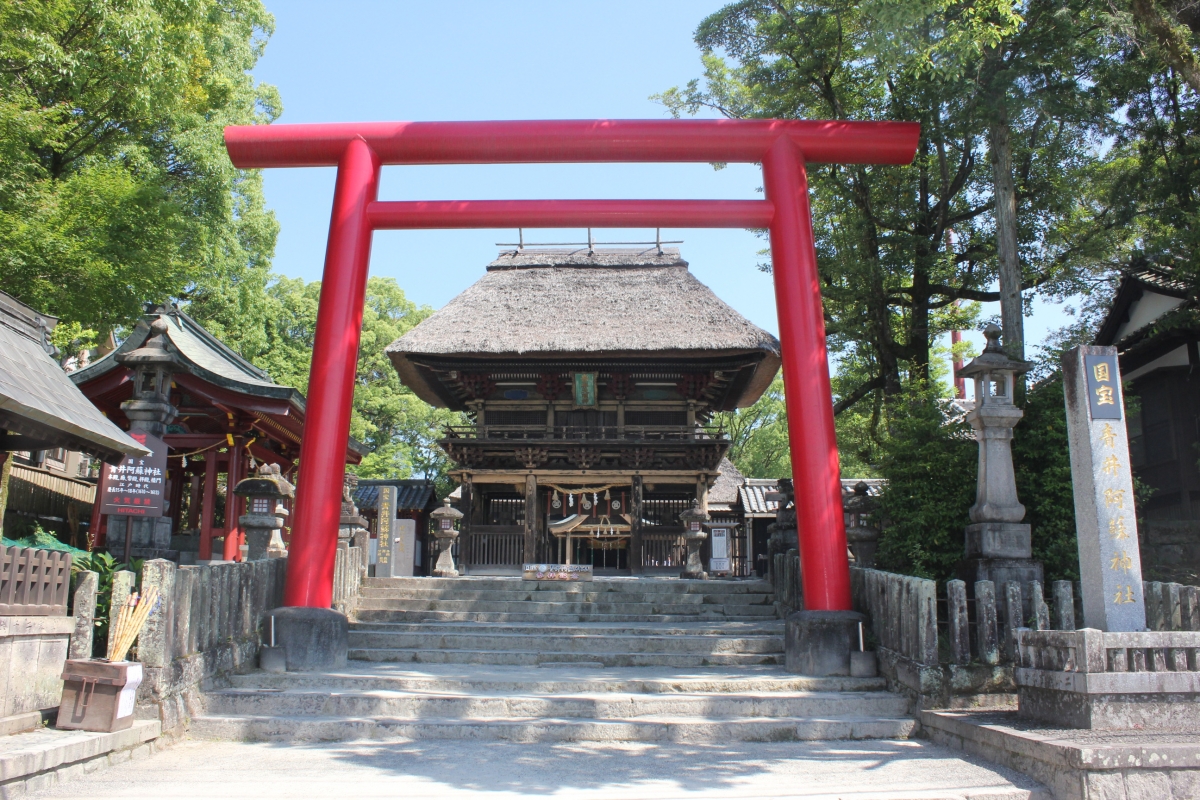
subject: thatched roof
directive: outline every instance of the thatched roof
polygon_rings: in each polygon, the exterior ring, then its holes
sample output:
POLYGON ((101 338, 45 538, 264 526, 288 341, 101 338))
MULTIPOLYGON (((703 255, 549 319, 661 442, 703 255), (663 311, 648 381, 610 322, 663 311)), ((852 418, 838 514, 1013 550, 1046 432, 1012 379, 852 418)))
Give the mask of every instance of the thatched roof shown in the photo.
POLYGON ((690 273, 677 248, 638 250, 598 250, 591 254, 586 250, 530 250, 502 252, 482 278, 386 349, 402 380, 422 398, 440 405, 434 392, 412 362, 413 357, 432 356, 504 358, 627 356, 634 357, 700 357, 754 355, 762 360, 738 405, 752 403, 770 383, 779 367, 779 341, 726 304, 690 273))

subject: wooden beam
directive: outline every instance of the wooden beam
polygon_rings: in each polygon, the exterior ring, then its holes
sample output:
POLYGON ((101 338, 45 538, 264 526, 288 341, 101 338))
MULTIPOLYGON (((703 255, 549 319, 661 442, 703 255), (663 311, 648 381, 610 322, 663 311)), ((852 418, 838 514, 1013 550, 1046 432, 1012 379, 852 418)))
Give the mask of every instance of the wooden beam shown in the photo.
MULTIPOLYGON (((618 481, 629 483, 636 476, 641 476, 652 483, 675 483, 691 485, 710 473, 708 470, 684 470, 640 471, 614 470, 510 470, 472 469, 470 474, 474 483, 485 484, 520 484, 528 474, 536 475, 540 483, 568 481, 578 485, 592 485, 597 483, 618 481)), ((460 470, 455 470, 448 473, 453 477, 460 479, 467 472, 460 470)))
POLYGON ((639 475, 634 475, 632 481, 630 503, 631 532, 628 559, 629 566, 633 574, 641 574, 644 570, 642 546, 643 487, 643 478, 639 475))
POLYGON ((531 564, 537 561, 538 507, 538 493, 537 476, 531 473, 525 476, 525 551, 524 556, 526 564, 531 564))

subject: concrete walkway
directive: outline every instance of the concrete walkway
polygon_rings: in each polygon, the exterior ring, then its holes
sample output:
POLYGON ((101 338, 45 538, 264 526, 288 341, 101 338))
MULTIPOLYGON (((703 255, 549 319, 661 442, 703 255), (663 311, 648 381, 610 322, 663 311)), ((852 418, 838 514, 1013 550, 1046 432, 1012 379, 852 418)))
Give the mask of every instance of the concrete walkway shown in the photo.
POLYGON ((376 798, 606 798, 612 800, 694 798, 802 798, 816 800, 1052 800, 1046 791, 1025 776, 920 740, 738 744, 728 745, 586 744, 533 745, 469 741, 377 742, 295 745, 187 741, 145 760, 127 763, 26 797, 174 799, 179 798, 334 799, 372 800, 376 798))

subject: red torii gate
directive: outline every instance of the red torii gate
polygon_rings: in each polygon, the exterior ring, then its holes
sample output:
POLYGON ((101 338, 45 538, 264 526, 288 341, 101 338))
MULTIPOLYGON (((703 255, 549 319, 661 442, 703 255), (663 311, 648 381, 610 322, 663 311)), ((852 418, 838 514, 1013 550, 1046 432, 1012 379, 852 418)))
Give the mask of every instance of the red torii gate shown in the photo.
POLYGON ((377 229, 616 227, 720 227, 769 229, 792 458, 805 605, 810 610, 850 610, 851 604, 839 471, 822 308, 805 163, 908 164, 914 157, 919 135, 917 123, 756 120, 657 120, 416 122, 236 126, 225 128, 226 147, 237 168, 338 166, 317 322, 284 604, 329 609, 349 425, 372 234, 377 229), (579 200, 390 202, 376 200, 381 165, 430 164, 575 163, 585 162, 736 162, 762 163, 766 200, 579 200))

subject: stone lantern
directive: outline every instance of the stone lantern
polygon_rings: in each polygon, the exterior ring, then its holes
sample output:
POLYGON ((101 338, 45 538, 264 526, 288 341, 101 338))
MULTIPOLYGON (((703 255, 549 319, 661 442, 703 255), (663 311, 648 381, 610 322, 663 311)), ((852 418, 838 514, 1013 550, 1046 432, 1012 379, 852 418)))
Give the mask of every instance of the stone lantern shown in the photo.
POLYGON ((149 335, 138 348, 115 357, 117 362, 133 370, 134 374, 132 398, 121 403, 121 410, 129 420, 131 431, 143 431, 159 438, 166 434, 167 426, 177 417, 178 411, 170 402, 171 377, 175 369, 175 357, 167 348, 168 323, 160 315, 151 322, 149 335))
POLYGON ((263 464, 259 468, 257 474, 238 482, 234 488, 234 494, 246 498, 247 513, 239 517, 239 523, 246 531, 247 560, 252 561, 286 556, 286 550, 282 540, 281 531, 288 513, 281 501, 294 496, 294 487, 282 477, 279 466, 263 464))
POLYGON ((699 500, 693 500, 692 507, 682 512, 679 516, 685 530, 683 535, 687 546, 687 560, 685 568, 680 577, 686 579, 694 579, 705 580, 709 577, 703 569, 700 556, 700 547, 708 535, 705 527, 711 517, 699 508, 699 500))
POLYGON ((965 417, 974 430, 979 449, 977 498, 969 513, 972 524, 967 526, 963 578, 971 586, 974 581, 991 580, 1000 585, 1008 581, 1042 580, 1041 564, 1031 560, 1031 526, 1021 523, 1026 510, 1018 500, 1011 450, 1013 429, 1024 415, 1014 404, 1015 377, 1031 368, 1030 363, 1011 359, 1003 350, 1000 342, 1001 328, 991 323, 983 331, 988 342, 982 354, 957 372, 959 376, 973 378, 975 386, 975 406, 965 417))
POLYGON ((445 498, 443 507, 436 509, 429 514, 434 523, 432 534, 438 541, 440 552, 433 573, 434 577, 455 577, 459 575, 453 560, 452 547, 459 534, 457 527, 458 522, 463 518, 464 514, 450 505, 450 498, 445 498))

